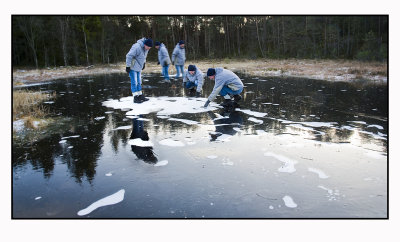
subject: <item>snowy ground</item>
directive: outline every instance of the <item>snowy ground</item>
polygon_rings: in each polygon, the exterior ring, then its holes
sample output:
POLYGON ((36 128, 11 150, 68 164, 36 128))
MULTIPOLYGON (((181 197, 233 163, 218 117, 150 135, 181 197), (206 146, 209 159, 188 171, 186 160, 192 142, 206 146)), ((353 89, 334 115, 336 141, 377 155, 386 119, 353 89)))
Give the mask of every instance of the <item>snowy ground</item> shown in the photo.
MULTIPOLYGON (((267 59, 263 60, 253 60, 245 61, 232 60, 192 61, 187 61, 185 67, 190 64, 194 64, 204 72, 211 67, 222 67, 251 75, 261 76, 302 77, 312 79, 318 79, 332 81, 346 81, 365 80, 375 82, 387 83, 387 63, 373 62, 366 63, 357 61, 341 60, 308 60, 300 59, 276 60, 267 59)), ((13 86, 25 85, 40 82, 47 82, 62 78, 66 78, 104 74, 123 73, 125 70, 125 63, 117 63, 119 64, 99 65, 94 65, 87 67, 61 67, 36 70, 29 70, 17 68, 13 70, 13 86)), ((148 62, 143 73, 159 73, 161 69, 156 63, 148 62)), ((176 74, 175 68, 169 67, 170 75, 176 74)))

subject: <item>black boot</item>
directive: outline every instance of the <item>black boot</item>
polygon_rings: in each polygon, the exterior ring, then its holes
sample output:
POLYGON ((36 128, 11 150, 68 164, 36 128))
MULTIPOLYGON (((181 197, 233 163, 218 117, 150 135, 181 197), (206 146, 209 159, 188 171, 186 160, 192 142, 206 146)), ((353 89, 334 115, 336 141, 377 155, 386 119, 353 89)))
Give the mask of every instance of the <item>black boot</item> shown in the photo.
POLYGON ((241 95, 238 94, 233 96, 234 100, 236 103, 240 101, 242 99, 241 95))
POLYGON ((143 102, 150 100, 149 99, 145 97, 144 96, 142 93, 140 96, 139 94, 139 99, 143 102))
POLYGON ((232 106, 232 100, 230 99, 224 99, 224 101, 221 105, 221 106, 226 107, 232 106))
POLYGON ((190 96, 194 96, 195 94, 195 88, 191 88, 190 90, 189 88, 189 94, 190 96))
POLYGON ((134 96, 134 101, 132 102, 137 103, 142 103, 143 102, 140 98, 140 96, 134 96))

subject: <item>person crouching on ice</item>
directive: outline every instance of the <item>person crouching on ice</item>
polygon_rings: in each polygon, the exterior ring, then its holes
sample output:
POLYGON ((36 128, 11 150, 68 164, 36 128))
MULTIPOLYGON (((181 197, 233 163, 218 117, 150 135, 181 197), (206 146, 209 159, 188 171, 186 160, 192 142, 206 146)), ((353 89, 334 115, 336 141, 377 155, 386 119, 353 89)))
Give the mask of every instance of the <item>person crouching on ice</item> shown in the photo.
POLYGON ((240 78, 236 74, 229 70, 221 68, 208 68, 207 75, 210 79, 215 81, 215 84, 213 90, 209 96, 204 106, 204 108, 208 106, 210 102, 214 100, 218 94, 224 97, 224 103, 221 105, 228 109, 231 110, 238 106, 237 103, 241 98, 240 94, 243 90, 243 84, 240 78), (231 101, 233 96, 234 102, 231 101))
POLYGON ((130 50, 126 56, 126 71, 129 75, 131 80, 131 89, 134 99, 134 103, 141 103, 150 99, 145 98, 142 92, 141 81, 141 72, 145 67, 146 60, 148 52, 153 45, 152 39, 141 38, 143 39, 138 40, 137 43, 133 44, 130 50))
POLYGON ((202 71, 199 69, 194 65, 189 65, 188 68, 183 77, 183 87, 189 90, 189 94, 193 96, 195 91, 196 93, 196 97, 199 97, 201 93, 204 79, 202 71))

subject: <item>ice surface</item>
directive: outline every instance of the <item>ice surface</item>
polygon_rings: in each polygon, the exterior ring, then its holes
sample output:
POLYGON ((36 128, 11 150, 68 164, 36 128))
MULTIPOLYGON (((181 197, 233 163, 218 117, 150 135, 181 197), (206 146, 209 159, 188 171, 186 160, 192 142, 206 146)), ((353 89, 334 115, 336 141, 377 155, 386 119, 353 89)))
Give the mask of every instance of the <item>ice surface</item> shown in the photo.
POLYGON ((103 106, 116 109, 131 109, 125 115, 134 115, 147 114, 155 112, 160 116, 175 115, 181 113, 198 113, 217 110, 219 107, 216 103, 212 102, 210 104, 207 108, 203 108, 204 103, 208 100, 205 98, 193 98, 189 99, 185 97, 149 97, 149 101, 144 102, 139 104, 133 103, 133 96, 125 97, 118 100, 109 100, 102 102, 103 106))
POLYGON ((322 171, 318 169, 314 168, 308 168, 308 171, 318 174, 319 178, 324 179, 329 178, 329 176, 327 175, 322 171))
POLYGON ((294 208, 298 206, 297 205, 290 196, 286 195, 282 198, 286 206, 290 208, 294 208))
POLYGON ((271 209, 273 209, 275 208, 271 205, 270 204, 269 209, 273 210, 271 209))
POLYGON ((183 142, 170 139, 165 139, 158 142, 162 145, 176 147, 182 147, 186 145, 183 142))
POLYGON ((34 199, 37 200, 38 200, 42 198, 43 197, 39 196, 34 199))
POLYGON ((155 145, 150 141, 145 141, 139 138, 135 138, 137 139, 130 139, 128 142, 129 145, 131 145, 143 147, 152 147, 155 145))
POLYGON ((211 159, 215 159, 219 157, 215 155, 210 155, 208 156, 207 157, 207 158, 211 159))
POLYGON ((112 173, 110 172, 108 173, 106 173, 105 176, 112 176, 112 173))
POLYGON ((249 118, 248 119, 248 120, 256 123, 261 124, 263 123, 263 120, 258 119, 251 117, 249 118))
POLYGON ((168 164, 168 160, 164 160, 157 162, 154 166, 158 167, 159 166, 164 166, 168 164))
POLYGON ((283 172, 292 173, 296 171, 294 165, 298 163, 298 161, 290 159, 290 158, 270 152, 266 152, 265 154, 264 152, 264 156, 268 156, 273 157, 278 160, 284 163, 284 165, 278 169, 279 172, 283 172))
POLYGON ((76 213, 80 216, 82 216, 86 215, 90 213, 96 209, 100 207, 105 206, 116 204, 122 201, 123 201, 124 197, 125 191, 126 190, 122 189, 117 192, 111 195, 101 199, 91 204, 91 205, 84 209, 77 212, 79 213, 76 213))

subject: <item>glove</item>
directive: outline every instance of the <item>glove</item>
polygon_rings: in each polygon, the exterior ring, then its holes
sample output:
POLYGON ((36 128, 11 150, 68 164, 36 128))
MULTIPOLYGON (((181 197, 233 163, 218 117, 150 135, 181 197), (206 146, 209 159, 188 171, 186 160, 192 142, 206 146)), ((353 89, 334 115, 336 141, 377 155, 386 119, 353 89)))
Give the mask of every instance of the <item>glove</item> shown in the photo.
POLYGON ((126 72, 129 73, 130 73, 130 67, 126 67, 126 72))
POLYGON ((200 92, 196 92, 196 98, 200 97, 200 92))
POLYGON ((160 62, 158 60, 157 65, 160 65, 160 62))
POLYGON ((143 67, 142 70, 146 69, 145 68, 145 63, 143 63, 143 67))
POLYGON ((210 101, 208 99, 204 105, 204 109, 205 108, 209 105, 210 101))

